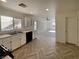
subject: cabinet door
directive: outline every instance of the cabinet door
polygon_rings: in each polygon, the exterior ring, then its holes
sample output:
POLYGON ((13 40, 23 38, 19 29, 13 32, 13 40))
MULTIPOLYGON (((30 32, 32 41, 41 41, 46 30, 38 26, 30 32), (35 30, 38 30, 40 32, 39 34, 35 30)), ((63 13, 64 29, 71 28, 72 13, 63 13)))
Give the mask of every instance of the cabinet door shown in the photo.
POLYGON ((67 20, 67 42, 73 44, 77 44, 77 17, 69 17, 67 20))
POLYGON ((16 36, 15 35, 12 39, 12 50, 17 49, 19 46, 20 48, 20 39, 16 36))
POLYGON ((3 44, 6 48, 11 49, 11 45, 10 40, 12 39, 8 38, 6 38, 2 40, 2 46, 3 44))
POLYGON ((22 34, 21 37, 21 45, 27 44, 26 43, 26 34, 22 34))
POLYGON ((2 39, 0 39, 0 45, 2 45, 2 39))
POLYGON ((33 37, 33 41, 36 37, 35 36, 35 33, 37 32, 33 31, 32 35, 33 37))

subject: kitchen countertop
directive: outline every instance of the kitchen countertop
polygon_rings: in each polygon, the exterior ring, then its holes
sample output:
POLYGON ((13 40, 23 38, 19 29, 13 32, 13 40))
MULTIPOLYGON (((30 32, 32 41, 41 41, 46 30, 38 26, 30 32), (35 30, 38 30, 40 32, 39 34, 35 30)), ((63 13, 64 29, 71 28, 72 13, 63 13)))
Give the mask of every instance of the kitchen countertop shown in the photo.
MULTIPOLYGON (((18 33, 11 35, 10 33, 8 34, 4 34, 0 35, 0 39, 10 37, 17 34, 20 34, 18 33)), ((23 31, 19 31, 23 33, 24 33, 32 31, 33 30, 27 30, 23 31)), ((16 32, 17 32, 17 31, 16 30, 16 32)))
POLYGON ((33 30, 28 30, 26 31, 21 31, 24 33, 31 32, 33 30))
POLYGON ((4 35, 0 35, 0 40, 2 38, 6 38, 11 36, 13 35, 6 34, 2 34, 4 35))

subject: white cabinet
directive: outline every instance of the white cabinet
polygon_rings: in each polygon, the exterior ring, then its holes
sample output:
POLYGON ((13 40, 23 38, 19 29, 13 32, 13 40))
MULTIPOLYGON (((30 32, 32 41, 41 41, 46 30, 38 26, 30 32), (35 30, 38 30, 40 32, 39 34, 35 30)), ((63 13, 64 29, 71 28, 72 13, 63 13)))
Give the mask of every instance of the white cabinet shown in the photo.
POLYGON ((2 40, 0 38, 0 45, 2 45, 2 40))
POLYGON ((21 46, 25 44, 26 42, 26 34, 24 33, 20 34, 16 34, 18 35, 12 37, 12 50, 16 49, 21 46))
POLYGON ((0 45, 3 45, 9 49, 15 50, 16 49, 20 47, 25 44, 26 44, 26 33, 20 33, 13 35, 9 37, 3 38, 0 39, 0 45))
POLYGON ((6 48, 11 49, 11 41, 9 40, 11 40, 9 36, 8 38, 6 38, 2 39, 2 46, 3 44, 6 48))
POLYGON ((19 46, 20 48, 20 40, 17 35, 15 36, 13 36, 11 42, 12 40, 12 50, 17 49, 19 46))
POLYGON ((26 34, 21 34, 21 45, 24 45, 26 42, 26 34))

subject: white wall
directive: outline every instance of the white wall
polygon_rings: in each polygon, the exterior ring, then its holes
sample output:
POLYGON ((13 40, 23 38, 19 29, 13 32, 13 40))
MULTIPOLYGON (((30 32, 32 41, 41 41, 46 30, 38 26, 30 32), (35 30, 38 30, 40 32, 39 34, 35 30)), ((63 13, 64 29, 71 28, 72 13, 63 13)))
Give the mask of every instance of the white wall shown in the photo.
MULTIPOLYGON (((79 7, 77 6, 79 5, 78 0, 59 0, 58 3, 56 13, 56 38, 57 42, 60 42, 65 43, 66 41, 66 31, 65 33, 66 29, 66 16, 68 18, 72 17, 76 17, 79 16, 78 13, 79 8, 78 10, 79 7)), ((75 20, 75 19, 74 18, 74 20, 75 20)), ((77 35, 76 34, 76 36, 77 36, 77 35)))
MULTIPOLYGON (((66 41, 66 31, 65 33, 66 29, 66 17, 70 18, 71 17, 77 17, 77 11, 71 11, 67 12, 69 11, 65 11, 63 12, 57 12, 56 15, 56 38, 57 42, 60 42, 65 43, 66 41)), ((74 20, 75 20, 75 19, 74 18, 74 20)))
MULTIPOLYGON (((78 26, 78 37, 77 44, 79 47, 79 23, 78 26)), ((77 14, 78 16, 77 15, 78 18, 78 24, 79 22, 79 10, 77 14)))
POLYGON ((23 16, 23 14, 21 13, 19 13, 15 11, 10 10, 6 8, 0 6, 0 15, 10 16, 20 18, 24 17, 23 16))
POLYGON ((56 17, 56 41, 59 42, 63 42, 64 44, 65 40, 65 17, 63 15, 59 14, 57 14, 56 17))

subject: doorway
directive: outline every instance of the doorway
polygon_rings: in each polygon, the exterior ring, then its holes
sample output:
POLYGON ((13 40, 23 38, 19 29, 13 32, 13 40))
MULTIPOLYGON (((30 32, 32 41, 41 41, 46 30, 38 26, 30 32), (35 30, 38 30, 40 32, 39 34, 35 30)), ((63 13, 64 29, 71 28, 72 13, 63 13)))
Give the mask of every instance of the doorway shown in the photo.
POLYGON ((37 20, 37 24, 35 21, 34 23, 38 25, 35 25, 35 34, 37 39, 39 39, 44 40, 42 39, 47 40, 48 40, 52 42, 53 43, 54 43, 56 39, 56 34, 55 36, 56 32, 55 27, 56 22, 55 24, 55 19, 54 18, 52 19, 47 20, 46 18, 42 18, 39 20, 37 20))
POLYGON ((69 17, 65 18, 65 23, 66 27, 65 25, 66 29, 65 27, 66 39, 66 43, 75 44, 77 44, 77 17, 73 16, 75 17, 71 16, 73 17, 69 17))

